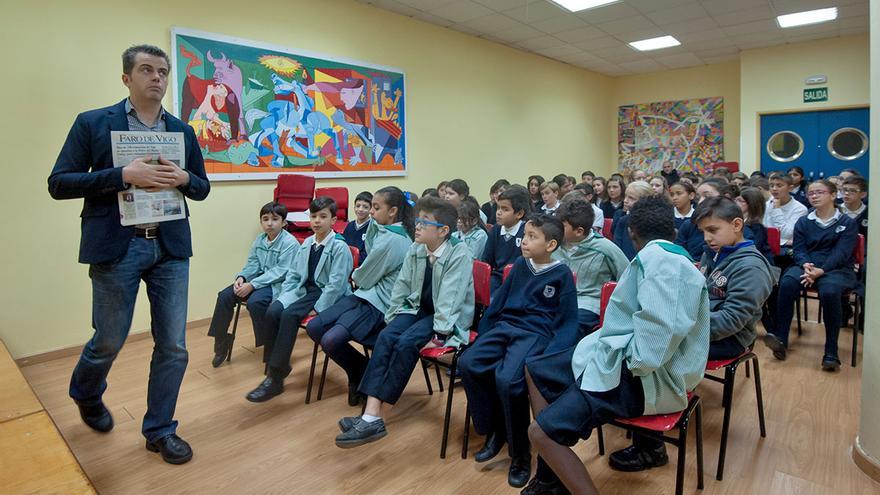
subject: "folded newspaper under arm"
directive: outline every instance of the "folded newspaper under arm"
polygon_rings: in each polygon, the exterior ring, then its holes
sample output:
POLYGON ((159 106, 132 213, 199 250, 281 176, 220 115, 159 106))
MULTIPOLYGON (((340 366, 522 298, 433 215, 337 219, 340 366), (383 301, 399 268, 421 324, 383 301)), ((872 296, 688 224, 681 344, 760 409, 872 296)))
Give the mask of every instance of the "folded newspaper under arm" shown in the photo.
MULTIPOLYGON (((183 132, 147 132, 111 131, 111 143, 114 167, 125 167, 135 159, 147 156, 153 157, 150 163, 157 164, 159 156, 174 163, 182 169, 185 169, 185 140, 183 132)), ((118 201, 121 224, 125 226, 176 220, 185 218, 184 195, 174 187, 152 193, 131 184, 126 190, 118 192, 118 201)))

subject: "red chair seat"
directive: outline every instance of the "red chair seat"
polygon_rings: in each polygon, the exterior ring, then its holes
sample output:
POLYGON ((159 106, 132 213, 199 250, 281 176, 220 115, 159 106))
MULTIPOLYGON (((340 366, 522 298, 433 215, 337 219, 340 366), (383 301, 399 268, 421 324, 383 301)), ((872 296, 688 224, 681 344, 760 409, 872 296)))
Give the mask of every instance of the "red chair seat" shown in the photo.
MULTIPOLYGON (((457 347, 446 346, 441 347, 434 347, 422 349, 419 354, 421 358, 434 359, 456 351, 457 347)), ((473 331, 469 331, 469 344, 473 343, 477 336, 477 332, 473 331)))
POLYGON ((747 355, 753 352, 748 350, 741 355, 731 359, 715 360, 708 360, 706 367, 706 371, 716 371, 729 365, 747 355))
POLYGON ((308 325, 317 315, 307 315, 301 322, 301 326, 304 327, 308 325))
MULTIPOLYGON (((615 422, 649 430, 659 432, 664 432, 672 430, 678 423, 685 411, 666 414, 650 415, 633 418, 617 418, 615 422)), ((689 402, 693 394, 688 392, 689 402)))

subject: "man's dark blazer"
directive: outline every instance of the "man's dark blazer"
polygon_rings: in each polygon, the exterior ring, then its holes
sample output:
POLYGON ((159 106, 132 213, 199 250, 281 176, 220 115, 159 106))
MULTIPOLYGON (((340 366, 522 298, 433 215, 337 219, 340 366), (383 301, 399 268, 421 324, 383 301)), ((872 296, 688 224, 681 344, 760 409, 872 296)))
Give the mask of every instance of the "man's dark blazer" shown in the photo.
MULTIPOLYGON (((49 192, 54 199, 68 199, 85 198, 82 213, 79 262, 89 264, 108 262, 124 256, 134 232, 134 226, 123 227, 120 222, 116 193, 126 188, 122 179, 122 169, 113 167, 110 131, 129 131, 124 99, 116 105, 79 114, 70 131, 48 179, 49 192)), ((178 188, 187 198, 198 201, 205 199, 211 189, 206 175, 203 158, 193 128, 166 112, 165 119, 167 132, 183 132, 185 137, 185 168, 190 177, 189 183, 178 188)), ((186 212, 187 218, 159 223, 159 240, 166 253, 171 257, 186 258, 192 256, 191 237, 188 206, 186 212)))

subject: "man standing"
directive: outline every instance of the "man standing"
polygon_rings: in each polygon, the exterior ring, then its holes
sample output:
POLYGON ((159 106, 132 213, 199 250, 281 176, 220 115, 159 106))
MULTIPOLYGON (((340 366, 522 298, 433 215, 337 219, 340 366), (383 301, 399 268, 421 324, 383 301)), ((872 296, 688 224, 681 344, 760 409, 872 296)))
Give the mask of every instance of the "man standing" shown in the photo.
POLYGON ((142 429, 148 451, 161 452, 163 460, 172 464, 183 464, 192 458, 192 448, 176 434, 177 421, 173 419, 177 398, 188 360, 185 337, 188 290, 189 259, 192 255, 190 227, 187 219, 122 227, 116 195, 130 184, 152 191, 175 188, 188 198, 199 201, 206 198, 210 190, 198 144, 193 129, 162 109, 162 100, 168 84, 169 58, 163 50, 149 45, 132 46, 124 52, 122 81, 129 89, 129 97, 118 104, 78 115, 69 133, 48 180, 50 194, 55 199, 84 198, 79 261, 89 265, 93 299, 92 318, 95 333, 85 346, 71 378, 69 393, 78 406, 82 420, 95 431, 108 432, 113 428, 113 419, 102 400, 108 373, 129 332, 140 281, 145 281, 151 308, 151 331, 155 342, 150 368, 147 403, 142 429), (163 157, 146 157, 133 160, 127 166, 114 168, 110 131, 182 132, 185 138, 185 171, 163 157))

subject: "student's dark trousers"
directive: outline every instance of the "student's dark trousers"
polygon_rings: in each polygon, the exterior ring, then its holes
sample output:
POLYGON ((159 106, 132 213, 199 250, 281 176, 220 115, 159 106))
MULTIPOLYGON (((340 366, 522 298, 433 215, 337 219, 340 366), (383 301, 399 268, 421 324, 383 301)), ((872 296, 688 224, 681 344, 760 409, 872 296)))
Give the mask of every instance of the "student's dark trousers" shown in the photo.
POLYGON ((398 314, 380 333, 359 388, 360 392, 370 397, 374 397, 385 403, 394 404, 399 400, 419 360, 419 351, 429 342, 434 335, 433 320, 435 315, 420 312, 418 315, 398 314))
MULTIPOLYGON (((221 350, 224 346, 229 326, 234 314, 235 306, 242 299, 235 295, 232 284, 219 292, 209 330, 207 335, 215 337, 215 351, 221 350)), ((256 345, 262 345, 265 335, 265 314, 272 300, 272 287, 268 286, 252 291, 246 300, 247 309, 252 321, 256 345)))
POLYGON ((502 435, 507 439, 510 457, 524 457, 530 455, 530 444, 528 438, 528 427, 530 423, 530 410, 524 374, 525 362, 527 358, 541 354, 550 342, 550 336, 538 332, 521 329, 502 321, 479 337, 470 348, 462 354, 459 365, 463 382, 476 431, 483 435, 494 433, 502 435))
POLYGON ((301 298, 292 303, 285 309, 278 300, 272 303, 266 313, 266 319, 268 331, 265 339, 264 356, 264 362, 268 363, 270 376, 282 379, 288 376, 291 372, 290 360, 301 322, 313 309, 322 292, 316 285, 306 284, 307 293, 301 298))

